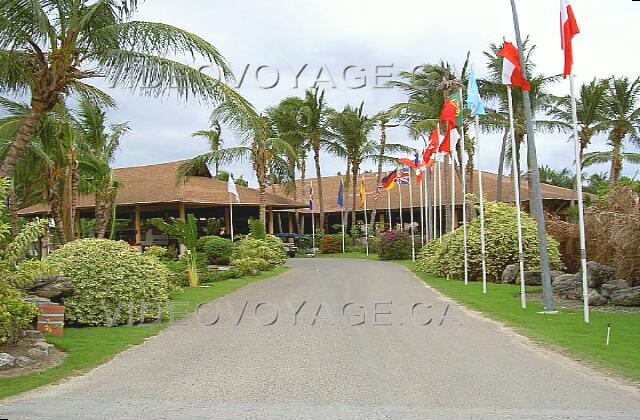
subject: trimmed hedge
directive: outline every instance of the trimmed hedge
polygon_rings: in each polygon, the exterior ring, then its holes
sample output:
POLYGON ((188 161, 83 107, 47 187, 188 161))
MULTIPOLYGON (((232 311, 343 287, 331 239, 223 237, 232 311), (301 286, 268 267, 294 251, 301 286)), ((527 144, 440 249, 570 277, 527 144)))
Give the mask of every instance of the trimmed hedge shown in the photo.
POLYGON ((408 233, 403 231, 390 230, 381 233, 379 241, 379 258, 383 260, 397 260, 408 259, 412 257, 412 249, 411 238, 408 233))
POLYGON ((198 241, 198 250, 205 256, 208 263, 219 265, 225 265, 229 264, 232 252, 233 252, 233 244, 231 240, 211 235, 213 236, 207 236, 201 237, 198 241))

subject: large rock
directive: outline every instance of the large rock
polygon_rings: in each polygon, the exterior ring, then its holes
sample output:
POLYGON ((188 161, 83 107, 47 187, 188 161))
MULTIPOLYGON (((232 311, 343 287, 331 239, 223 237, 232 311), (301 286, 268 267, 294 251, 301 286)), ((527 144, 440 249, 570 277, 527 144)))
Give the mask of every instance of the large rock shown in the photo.
POLYGON ((44 339, 44 337, 42 333, 36 330, 30 330, 32 329, 23 331, 23 339, 28 340, 33 340, 40 341, 44 339))
POLYGON ((619 290, 628 289, 629 285, 627 281, 620 279, 603 284, 600 288, 600 294, 609 299, 614 292, 619 290))
POLYGON ((23 356, 18 356, 20 357, 17 357, 15 362, 17 366, 21 367, 25 367, 30 365, 34 363, 35 362, 31 359, 27 357, 23 356))
POLYGON ((623 306, 640 306, 640 286, 619 290, 612 293, 611 297, 611 301, 614 305, 623 306))
POLYGON ((7 353, 0 353, 0 370, 8 369, 13 367, 15 366, 16 360, 11 354, 7 353))
POLYGON ((34 283, 24 288, 28 294, 55 300, 72 295, 75 287, 73 285, 66 277, 60 276, 48 276, 37 278, 34 283))
POLYGON ((511 264, 506 266, 502 274, 502 283, 507 284, 512 284, 516 282, 516 280, 519 276, 519 265, 517 264, 511 264))
MULTIPOLYGON (((598 263, 594 261, 588 261, 587 264, 587 272, 588 286, 591 288, 599 288, 601 285, 615 280, 615 270, 608 266, 598 263)), ((581 278, 582 272, 581 270, 576 276, 581 278)))
POLYGON ((582 299, 582 286, 581 281, 579 276, 574 274, 566 274, 556 278, 553 284, 553 293, 558 296, 563 298, 576 299, 582 299))
POLYGON ((565 272, 557 270, 552 270, 550 271, 551 281, 552 283, 559 277, 566 274, 565 272))
MULTIPOLYGON (((525 283, 526 285, 537 286, 541 286, 542 284, 542 276, 541 271, 533 270, 529 270, 531 271, 525 271, 524 276, 525 274, 525 283)), ((518 276, 518 283, 519 281, 519 277, 521 276, 518 276)))
POLYGON ((589 305, 594 306, 601 306, 607 304, 608 300, 603 296, 596 290, 594 289, 590 289, 588 296, 589 305))

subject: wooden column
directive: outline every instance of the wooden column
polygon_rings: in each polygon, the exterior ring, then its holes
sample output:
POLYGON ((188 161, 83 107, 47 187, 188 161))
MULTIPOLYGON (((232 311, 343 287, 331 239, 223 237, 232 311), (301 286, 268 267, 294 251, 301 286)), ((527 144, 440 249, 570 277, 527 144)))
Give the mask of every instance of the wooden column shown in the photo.
POLYGON ((224 209, 224 214, 225 230, 225 234, 226 234, 230 235, 231 231, 231 221, 232 223, 230 216, 230 209, 227 205, 224 209))
POLYGON ((292 213, 288 213, 288 219, 289 233, 294 233, 294 214, 292 213))
POLYGON ((274 208, 270 207, 268 209, 268 230, 269 234, 274 234, 274 224, 273 209, 274 208))
POLYGON ((135 237, 135 241, 136 245, 140 244, 142 240, 141 223, 141 217, 140 206, 136 204, 134 214, 135 237))

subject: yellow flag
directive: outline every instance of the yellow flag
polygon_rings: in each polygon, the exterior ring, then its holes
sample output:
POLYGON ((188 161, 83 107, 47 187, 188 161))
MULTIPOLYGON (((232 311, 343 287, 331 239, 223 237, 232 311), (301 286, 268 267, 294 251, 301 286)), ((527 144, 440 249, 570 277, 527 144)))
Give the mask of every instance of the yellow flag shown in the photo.
POLYGON ((365 202, 365 186, 364 179, 365 178, 361 179, 360 190, 360 207, 363 208, 364 208, 365 202))

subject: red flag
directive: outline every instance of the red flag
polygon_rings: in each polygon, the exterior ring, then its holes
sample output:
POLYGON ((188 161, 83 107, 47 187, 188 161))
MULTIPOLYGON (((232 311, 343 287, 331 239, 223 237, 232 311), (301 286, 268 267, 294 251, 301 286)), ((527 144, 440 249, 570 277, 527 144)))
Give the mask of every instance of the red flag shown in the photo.
POLYGON ((458 112, 458 106, 456 102, 450 99, 447 99, 444 104, 441 113, 440 118, 440 122, 444 124, 448 121, 449 127, 456 127, 456 120, 458 112))
POLYGON ((398 159, 399 164, 402 164, 410 167, 415 169, 416 167, 414 160, 413 160, 406 158, 402 158, 398 159))
POLYGON ((564 68, 563 77, 565 78, 571 73, 573 61, 572 40, 573 37, 580 32, 569 0, 561 0, 561 9, 560 13, 561 21, 561 45, 564 52, 564 68))
POLYGON ((502 76, 503 84, 511 85, 519 87, 524 90, 529 91, 531 86, 524 76, 522 67, 520 61, 518 51, 512 43, 508 42, 504 42, 504 47, 497 55, 504 57, 503 64, 503 69, 502 76))
POLYGON ((448 130, 447 131, 444 138, 444 139, 440 145, 438 151, 442 153, 450 153, 451 151, 451 131, 456 129, 452 128, 448 130))
POLYGON ((421 168, 419 167, 417 168, 416 169, 416 181, 418 184, 422 182, 423 176, 423 172, 421 168))

